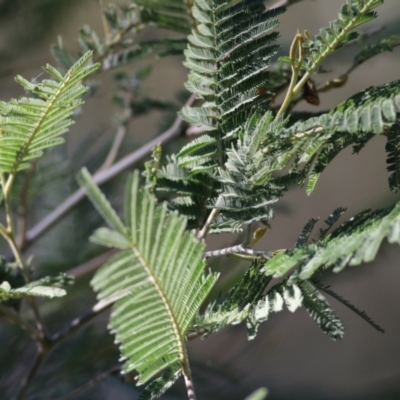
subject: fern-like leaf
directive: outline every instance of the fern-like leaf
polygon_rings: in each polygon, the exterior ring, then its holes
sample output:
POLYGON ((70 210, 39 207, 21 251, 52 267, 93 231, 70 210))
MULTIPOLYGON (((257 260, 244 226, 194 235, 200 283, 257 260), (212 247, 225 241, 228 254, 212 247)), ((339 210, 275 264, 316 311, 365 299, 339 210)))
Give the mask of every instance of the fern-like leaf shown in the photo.
POLYGON ((303 65, 304 69, 310 72, 316 71, 323 61, 333 50, 343 46, 345 43, 358 37, 358 32, 352 32, 354 28, 371 20, 377 17, 373 9, 383 4, 383 0, 347 0, 342 7, 337 20, 331 22, 329 27, 320 29, 314 40, 309 40, 302 45, 308 53, 303 65))
POLYGON ((346 208, 339 207, 333 211, 325 221, 324 221, 327 226, 327 227, 323 229, 321 228, 318 235, 320 240, 324 238, 335 223, 336 223, 346 210, 346 208))
POLYGON ((140 10, 141 20, 145 23, 155 23, 160 28, 166 29, 187 34, 189 33, 192 27, 190 4, 182 0, 135 0, 134 3, 140 6, 140 10))
POLYGON ((295 248, 302 247, 307 243, 307 242, 311 233, 314 228, 315 224, 319 221, 316 219, 312 218, 307 222, 297 240, 295 244, 295 248))
POLYGON ((268 112, 261 117, 256 113, 249 119, 240 133, 236 145, 232 144, 231 149, 227 150, 227 161, 224 167, 219 169, 217 178, 222 185, 222 189, 217 200, 212 203, 212 207, 221 211, 212 226, 212 232, 225 231, 237 231, 242 229, 242 225, 257 221, 265 222, 273 217, 273 212, 271 205, 279 199, 289 184, 297 181, 294 175, 286 182, 272 177, 272 173, 278 169, 284 160, 274 157, 266 157, 263 151, 265 141, 272 132, 282 130, 283 120, 273 121, 272 113, 268 112))
POLYGON ((322 283, 315 279, 312 279, 312 283, 313 283, 315 287, 328 294, 347 307, 360 317, 366 322, 378 331, 382 333, 385 333, 384 329, 379 326, 378 324, 373 321, 371 317, 366 314, 365 311, 360 310, 348 301, 341 296, 335 292, 328 286, 323 285, 322 283))
POLYGON ((0 285, 0 302, 9 300, 10 299, 15 299, 34 296, 52 298, 65 296, 67 292, 61 287, 73 283, 73 279, 65 274, 60 274, 60 275, 51 277, 49 276, 43 278, 29 283, 21 287, 12 288, 8 281, 3 281, 0 285))
POLYGON ((28 91, 32 93, 37 98, 23 98, 19 100, 12 100, 8 103, 0 101, 0 170, 15 175, 15 173, 28 167, 32 159, 40 157, 44 150, 64 142, 61 135, 65 133, 73 122, 70 118, 74 110, 82 104, 81 98, 87 88, 80 83, 98 68, 99 64, 85 66, 93 53, 87 52, 71 67, 65 75, 60 74, 54 67, 48 65, 44 68, 55 80, 46 80, 37 84, 32 83, 19 76, 15 79, 28 91))
POLYGON ((271 44, 277 38, 277 33, 271 31, 279 24, 275 17, 283 12, 283 8, 277 8, 267 11, 262 0, 242 0, 238 2, 224 0, 216 2, 207 1, 194 1, 193 14, 199 25, 197 31, 193 31, 189 39, 189 44, 185 52, 186 60, 185 65, 191 70, 187 86, 188 90, 205 99, 206 103, 201 108, 184 108, 180 114, 183 118, 193 124, 207 130, 216 130, 229 137, 239 130, 256 106, 269 103, 270 96, 260 96, 256 89, 267 82, 267 75, 265 71, 278 47, 271 44))
POLYGON ((168 390, 175 382, 179 378, 180 374, 179 366, 176 368, 169 368, 163 373, 161 377, 160 377, 148 384, 139 396, 139 400, 154 400, 158 398, 168 390))
POLYGON ((292 161, 291 172, 295 172, 300 164, 304 164, 303 171, 304 176, 309 175, 309 180, 306 192, 311 193, 314 189, 320 175, 335 156, 348 146, 352 144, 362 146, 375 135, 387 133, 394 129, 400 110, 400 96, 399 81, 395 81, 388 84, 369 88, 351 97, 329 113, 294 123, 292 126, 270 131, 265 142, 264 152, 275 159, 282 160, 279 168, 283 168, 292 161))
POLYGON ((309 280, 299 281, 298 285, 302 293, 304 299, 303 304, 311 316, 323 331, 325 333, 334 340, 342 339, 344 334, 344 328, 343 324, 330 306, 326 299, 309 280))
POLYGON ((125 226, 92 180, 88 172, 84 170, 80 178, 86 188, 89 197, 112 229, 105 231, 103 227, 95 233, 92 240, 101 244, 122 249, 120 253, 107 262, 96 274, 92 281, 93 288, 99 292, 99 298, 103 299, 120 294, 122 298, 115 303, 110 320, 110 327, 115 334, 125 361, 124 371, 128 372, 136 368, 139 374, 139 383, 145 383, 161 371, 169 367, 173 376, 177 373, 182 373, 190 380, 190 373, 185 343, 186 334, 191 325, 192 320, 217 278, 214 274, 204 274, 205 262, 202 255, 204 248, 203 244, 197 241, 192 233, 185 232, 186 222, 175 214, 169 214, 165 205, 157 206, 155 198, 146 191, 140 191, 138 187, 139 181, 137 172, 127 186, 126 223, 125 226))
POLYGON ((392 52, 394 48, 400 45, 400 36, 392 36, 387 38, 384 38, 372 44, 367 45, 354 57, 353 68, 363 63, 381 53, 387 51, 392 52))
POLYGON ((331 233, 322 237, 319 242, 310 244, 300 248, 279 253, 265 263, 264 272, 275 277, 283 276, 297 265, 298 269, 293 279, 299 278, 303 280, 310 279, 318 270, 332 267, 334 272, 340 272, 347 266, 353 266, 372 261, 375 257, 383 240, 387 238, 389 243, 400 243, 400 202, 394 206, 389 208, 373 211, 368 210, 360 213, 346 222, 340 225, 331 233))
POLYGON ((387 153, 387 169, 391 174, 388 179, 389 185, 391 191, 396 192, 400 189, 400 124, 396 122, 388 134, 387 137, 386 151, 387 153))
POLYGON ((266 321, 270 314, 283 311, 285 303, 289 311, 294 312, 302 305, 302 296, 300 290, 297 285, 291 283, 287 285, 286 282, 278 284, 268 290, 266 294, 263 294, 272 277, 263 275, 260 269, 262 266, 261 262, 255 261, 238 284, 233 287, 224 297, 219 297, 213 302, 208 307, 204 314, 196 318, 192 328, 195 334, 205 336, 211 333, 217 332, 229 325, 235 325, 245 321, 249 340, 255 339, 259 324, 266 321))
POLYGON ((258 89, 268 81, 267 67, 279 47, 271 43, 277 38, 277 33, 272 31, 278 24, 276 17, 285 10, 280 7, 267 11, 262 0, 242 0, 238 1, 224 0, 213 2, 209 0, 196 0, 192 9, 193 17, 196 22, 196 28, 188 38, 189 43, 185 52, 185 64, 190 70, 187 86, 188 90, 196 94, 198 98, 204 99, 204 103, 199 107, 186 107, 181 110, 180 116, 193 125, 208 133, 204 138, 200 138, 185 147, 178 158, 185 157, 179 164, 188 173, 193 166, 195 173, 205 172, 211 176, 215 175, 216 169, 225 161, 223 151, 229 144, 229 139, 239 132, 258 106, 265 110, 270 102, 271 95, 261 95, 258 89), (206 143, 210 145, 208 151, 203 150, 206 143))
POLYGON ((175 156, 167 157, 167 164, 158 170, 157 185, 158 192, 172 192, 174 196, 169 203, 170 210, 178 211, 180 215, 185 216, 188 220, 188 228, 197 228, 204 224, 208 211, 206 207, 210 199, 216 196, 219 185, 217 181, 208 174, 208 164, 202 164, 200 163, 193 168, 179 167, 178 160, 175 156))

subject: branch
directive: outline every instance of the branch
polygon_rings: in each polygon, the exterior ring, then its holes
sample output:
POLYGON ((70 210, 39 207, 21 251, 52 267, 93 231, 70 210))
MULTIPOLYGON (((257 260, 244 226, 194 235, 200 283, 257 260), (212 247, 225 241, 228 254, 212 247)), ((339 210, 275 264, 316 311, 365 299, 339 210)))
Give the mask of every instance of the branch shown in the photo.
POLYGON ((42 338, 39 332, 37 331, 22 319, 20 317, 16 312, 9 308, 1 304, 0 305, 0 312, 2 313, 28 333, 31 337, 31 338, 37 342, 41 342, 42 338))
POLYGON ((202 229, 198 232, 197 237, 198 240, 200 240, 204 239, 208 232, 213 221, 217 216, 219 212, 219 210, 215 208, 210 212, 210 213, 205 224, 202 229))
POLYGON ((108 154, 104 162, 98 171, 101 171, 106 170, 110 168, 114 162, 117 156, 126 134, 126 128, 125 124, 121 124, 118 128, 114 139, 108 154))
POLYGON ((80 279, 89 274, 95 271, 111 257, 116 254, 118 250, 113 249, 107 251, 96 257, 66 272, 66 274, 74 276, 76 280, 80 279))
POLYGON ((303 0, 278 0, 276 3, 275 2, 271 8, 271 9, 284 6, 289 6, 303 0))
MULTIPOLYGON (((118 128, 114 139, 108 154, 104 162, 97 172, 110 168, 114 163, 127 132, 127 126, 132 115, 132 110, 129 101, 125 101, 123 110, 122 115, 119 119, 120 119, 118 128)), ((133 93, 130 93, 131 101, 133 97, 133 93)))
MULTIPOLYGON (((121 366, 114 366, 114 367, 107 371, 100 374, 91 380, 79 387, 75 389, 71 392, 66 395, 59 398, 56 400, 71 400, 81 394, 90 389, 96 385, 102 382, 111 376, 119 374, 121 372, 122 368, 121 366)), ((120 378, 123 379, 123 377, 120 378)))
POLYGON ((271 258, 271 252, 268 252, 245 247, 241 244, 233 246, 213 251, 206 252, 204 255, 205 258, 208 258, 221 256, 233 254, 244 254, 249 255, 254 257, 258 257, 271 258))
MULTIPOLYGON (((152 148, 158 144, 166 145, 174 139, 180 136, 184 122, 178 117, 172 126, 166 131, 137 150, 128 155, 106 170, 100 171, 93 176, 94 181, 97 185, 101 185, 107 182, 134 165, 138 163, 151 154, 152 148)), ((76 191, 40 222, 26 233, 26 241, 23 250, 25 250, 35 241, 43 235, 61 219, 65 216, 81 202, 86 196, 85 190, 81 188, 76 191)), ((191 105, 195 99, 195 95, 192 95, 185 106, 191 105)))
POLYGON ((55 334, 50 338, 51 348, 55 347, 63 341, 67 339, 90 322, 97 316, 109 308, 118 300, 126 295, 126 293, 122 293, 105 300, 101 300, 90 309, 80 316, 71 321, 66 327, 55 334))
POLYGON ((39 348, 39 352, 33 364, 27 377, 21 381, 21 388, 16 398, 16 400, 23 400, 28 392, 30 387, 40 370, 43 364, 47 357, 48 353, 49 352, 43 349, 44 348, 39 348))
POLYGON ((35 175, 36 169, 37 164, 39 159, 33 161, 31 166, 27 172, 22 188, 18 210, 17 234, 16 241, 20 247, 24 245, 26 235, 27 221, 27 217, 29 205, 29 192, 31 188, 33 179, 35 175))
POLYGON ((83 314, 72 321, 66 327, 50 337, 39 337, 37 343, 39 350, 36 358, 26 378, 21 381, 21 388, 15 400, 23 400, 28 392, 30 387, 35 379, 48 355, 49 355, 54 348, 85 326, 101 313, 109 308, 119 299, 126 295, 126 291, 106 300, 102 300, 96 304, 90 309, 83 314))

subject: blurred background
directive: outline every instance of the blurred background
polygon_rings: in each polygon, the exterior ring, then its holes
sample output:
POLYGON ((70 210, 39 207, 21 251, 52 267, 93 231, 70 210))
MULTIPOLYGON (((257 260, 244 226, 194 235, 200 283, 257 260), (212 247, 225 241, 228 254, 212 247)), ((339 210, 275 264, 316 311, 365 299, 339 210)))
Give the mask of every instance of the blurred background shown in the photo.
MULTIPOLYGON (((264 386, 269 389, 268 399, 337 400, 400 399, 400 289, 399 247, 384 244, 374 263, 348 269, 337 275, 326 273, 322 280, 337 292, 370 315, 387 333, 380 334, 339 303, 331 302, 347 327, 343 341, 334 342, 324 335, 303 309, 291 314, 287 311, 273 316, 261 326, 257 338, 248 343, 243 325, 227 329, 204 340, 189 343, 192 368, 199 399, 240 400, 258 387, 264 386)), ((376 136, 357 156, 349 148, 340 154, 325 171, 312 195, 308 197, 303 188, 295 188, 286 194, 278 205, 272 227, 257 247, 268 250, 292 247, 307 219, 320 217, 322 221, 338 206, 347 207, 346 219, 365 208, 382 208, 400 200, 400 196, 389 192, 385 159, 385 138, 376 136)), ((78 53, 77 32, 85 24, 102 33, 101 11, 96 0, 0 0, 0 99, 6 101, 24 94, 13 78, 17 73, 31 80, 44 78, 41 67, 47 63, 55 64, 49 49, 60 34, 69 50, 78 53)), ((118 107, 110 101, 116 90, 113 72, 96 75, 96 92, 86 100, 82 113, 68 135, 66 145, 56 151, 51 160, 62 172, 34 198, 28 224, 32 226, 77 188, 73 176, 83 164, 95 169, 102 163, 117 129, 118 107)), ((54 351, 43 368, 28 398, 56 399, 114 366, 119 358, 111 335, 106 332, 107 317, 105 313, 54 351)), ((118 157, 130 152, 157 135, 169 126, 185 95, 184 85, 188 71, 182 65, 182 56, 157 59, 149 58, 120 69, 129 73, 149 65, 154 67, 142 87, 146 96, 161 100, 163 105, 143 115, 138 114, 129 124, 126 138, 118 157)), ((34 254, 38 277, 50 271, 70 271, 91 259, 100 250, 85 244, 98 219, 88 203, 84 203, 29 249, 28 254, 34 254)), ((36 349, 24 332, 1 317, 0 338, 0 399, 11 399, 19 382, 33 359, 36 349)), ((385 53, 365 63, 352 74, 344 87, 321 95, 320 109, 329 109, 367 86, 380 84, 400 78, 400 48, 391 53, 385 53)), ((281 19, 280 32, 281 54, 286 55, 295 31, 307 29, 313 35, 337 15, 343 0, 305 0, 292 5, 281 19)), ((50 331, 54 332, 95 303, 95 296, 88 287, 91 273, 81 276, 64 299, 47 301, 40 307, 50 331)), ((133 384, 122 383, 117 374, 112 376, 75 398, 80 399, 115 400, 136 399, 138 391, 133 384)), ((378 26, 385 28, 372 39, 400 33, 400 0, 387 0, 378 10, 379 18, 362 27, 365 31, 378 26)), ((333 59, 328 59, 324 66, 334 72, 315 76, 316 85, 339 75, 351 65, 357 46, 342 48, 333 59)), ((104 188, 117 205, 121 203, 123 176, 104 188)), ((245 270, 245 266, 219 260, 212 265, 221 271, 245 270)), ((138 35, 142 39, 162 37, 166 32, 148 29, 138 35)), ((231 243, 231 238, 221 234, 209 247, 216 248, 231 243)), ((183 394, 179 383, 165 398, 177 399, 183 394)), ((168 151, 176 151, 182 144, 183 138, 168 147, 168 151)), ((300 103, 297 110, 315 110, 313 106, 300 103)))

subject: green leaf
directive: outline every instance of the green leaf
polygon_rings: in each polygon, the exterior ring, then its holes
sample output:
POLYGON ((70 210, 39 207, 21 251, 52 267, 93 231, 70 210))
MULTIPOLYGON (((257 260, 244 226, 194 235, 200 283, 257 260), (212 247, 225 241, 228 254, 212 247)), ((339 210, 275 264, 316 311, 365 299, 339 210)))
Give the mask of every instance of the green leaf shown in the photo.
POLYGON ((394 48, 400 45, 400 36, 390 36, 392 37, 382 39, 373 44, 369 44, 362 49, 354 58, 353 67, 361 64, 373 57, 383 52, 387 51, 392 52, 394 48))
POLYGON ((303 44, 307 55, 304 61, 304 67, 307 71, 312 72, 316 71, 321 64, 326 58, 330 54, 336 49, 344 45, 345 43, 358 37, 358 33, 351 31, 358 26, 376 18, 376 13, 371 10, 383 4, 383 0, 347 0, 345 5, 343 5, 339 14, 338 19, 330 22, 329 27, 320 29, 319 33, 315 36, 314 40, 309 40, 303 44))
POLYGON ((140 15, 142 22, 147 23, 151 22, 155 24, 160 28, 166 29, 181 33, 188 34, 192 26, 191 23, 188 6, 183 0, 136 0, 135 4, 139 5, 141 10, 140 15))
POLYGON ((282 129, 283 121, 280 119, 273 121, 272 113, 268 112, 261 117, 258 113, 254 113, 249 119, 240 133, 238 139, 226 153, 227 160, 223 168, 219 168, 217 179, 222 184, 222 189, 217 199, 212 202, 212 207, 221 211, 211 226, 211 232, 226 231, 237 231, 242 229, 242 225, 257 221, 265 222, 273 217, 272 205, 281 197, 286 187, 296 179, 281 184, 271 174, 278 169, 281 161, 275 157, 266 157, 263 151, 265 141, 271 133, 282 129))
MULTIPOLYGON (((352 96, 347 100, 336 107, 329 113, 324 113, 319 116, 296 122, 289 127, 281 126, 269 130, 264 140, 264 148, 263 152, 268 158, 263 162, 276 162, 276 169, 283 169, 291 162, 290 173, 299 173, 309 178, 306 190, 309 195, 315 188, 319 177, 330 162, 345 148, 353 144, 357 147, 356 152, 375 135, 382 134, 388 134, 391 141, 388 145, 387 149, 389 153, 389 168, 396 170, 395 160, 396 156, 393 152, 396 147, 395 142, 397 135, 397 121, 400 110, 400 91, 399 80, 387 84, 370 87, 352 96)), ((391 190, 396 190, 396 173, 390 179, 391 190)))
MULTIPOLYGON (((110 319, 110 327, 120 345, 122 356, 125 361, 124 370, 128 372, 134 369, 139 372, 139 383, 145 383, 161 371, 169 367, 169 376, 175 377, 180 373, 188 374, 188 361, 185 340, 193 319, 217 279, 217 274, 204 274, 205 262, 203 258, 204 245, 195 238, 194 234, 185 231, 186 221, 175 214, 168 214, 166 205, 157 205, 154 196, 147 192, 139 190, 139 177, 137 171, 127 186, 128 193, 126 206, 130 210, 126 215, 126 227, 120 230, 120 222, 111 211, 111 207, 99 190, 88 173, 84 171, 81 175, 81 181, 88 190, 88 196, 100 213, 110 222, 110 226, 117 228, 118 236, 112 236, 107 245, 120 244, 120 239, 123 235, 130 247, 115 256, 99 269, 92 281, 92 286, 99 294, 99 299, 105 299, 118 295, 124 296, 115 303, 110 319)), ((107 244, 107 239, 103 229, 99 235, 103 244, 107 244)), ((166 384, 162 378, 159 388, 169 383, 169 377, 166 384)))
MULTIPOLYGON (((340 272, 347 266, 353 266, 372 261, 375 257, 383 240, 387 238, 389 243, 400 243, 400 202, 392 207, 375 211, 367 210, 358 214, 354 217, 339 226, 328 235, 327 230, 323 230, 319 241, 302 247, 279 253, 274 257, 266 262, 263 270, 268 276, 281 277, 297 265, 299 271, 295 274, 302 280, 310 279, 318 270, 332 267, 334 272, 340 272)), ((341 214, 341 210, 336 213, 341 214)))
POLYGON ((45 149, 63 143, 62 136, 73 122, 70 118, 76 108, 82 105, 81 97, 87 89, 80 82, 98 68, 99 64, 85 66, 93 54, 87 51, 69 70, 63 77, 55 68, 48 65, 44 69, 57 80, 46 80, 37 84, 32 83, 19 76, 15 79, 27 90, 38 98, 23 98, 19 100, 12 100, 8 103, 0 101, 0 171, 14 174, 20 170, 28 168, 32 159, 40 157, 45 149))
POLYGON ((147 385, 140 395, 139 400, 153 400, 157 399, 169 389, 175 382, 179 378, 180 374, 179 365, 177 365, 167 369, 162 375, 161 377, 152 382, 147 385))
POLYGON ((23 287, 22 288, 14 289, 10 292, 11 297, 33 296, 50 297, 48 298, 60 297, 65 296, 67 292, 64 289, 51 287, 41 286, 37 286, 23 287))
POLYGON ((387 153, 387 169, 391 174, 388 179, 390 190, 393 192, 397 192, 400 188, 400 124, 396 122, 388 134, 387 137, 386 151, 387 153))
POLYGON ((258 105, 266 109, 271 97, 258 95, 257 89, 267 82, 268 76, 266 71, 272 57, 276 54, 278 46, 271 44, 277 37, 277 32, 272 32, 278 24, 276 17, 284 11, 284 7, 277 7, 269 10, 265 9, 264 0, 242 0, 235 2, 225 0, 217 4, 208 0, 194 1, 193 16, 198 25, 198 29, 189 36, 189 44, 185 52, 186 60, 185 65, 191 70, 186 88, 205 100, 203 107, 191 108, 184 108, 181 113, 182 118, 204 130, 217 132, 219 141, 222 135, 229 138, 241 128, 258 105))
POLYGON ((323 331, 325 333, 334 340, 342 339, 344 334, 344 326, 325 298, 310 281, 299 281, 298 285, 302 293, 304 299, 303 304, 311 316, 323 331))
POLYGON ((191 329, 191 331, 197 335, 206 336, 212 333, 217 332, 229 325, 234 325, 244 322, 246 323, 248 339, 252 341, 256 336, 259 324, 268 320, 270 314, 279 312, 283 310, 285 305, 290 312, 294 312, 302 305, 303 299, 302 293, 296 283, 283 282, 276 285, 271 288, 264 295, 265 290, 273 276, 266 276, 263 272, 262 263, 256 260, 245 274, 240 282, 233 287, 224 297, 220 296, 209 305, 203 315, 197 317, 191 329))
POLYGON ((259 389, 258 389, 244 399, 247 400, 265 400, 268 394, 268 390, 265 388, 261 388, 259 389))
POLYGON ((85 169, 82 169, 80 174, 77 178, 79 183, 84 186, 87 192, 88 196, 92 201, 95 205, 97 209, 107 223, 111 228, 117 232, 122 235, 126 235, 127 229, 103 194, 99 191, 97 186, 92 180, 89 172, 85 169))
POLYGON ((66 290, 61 288, 60 286, 68 285, 73 283, 73 278, 64 274, 60 274, 55 276, 47 276, 36 281, 31 282, 19 288, 12 288, 9 282, 5 281, 0 285, 0 301, 5 301, 9 299, 23 298, 30 296, 49 297, 47 298, 61 297, 66 295, 66 290))
POLYGON ((375 329, 381 333, 385 333, 384 329, 374 322, 365 312, 360 310, 355 306, 341 296, 336 293, 330 289, 330 286, 325 286, 315 279, 311 280, 316 287, 321 290, 328 294, 347 307, 360 317, 375 329))

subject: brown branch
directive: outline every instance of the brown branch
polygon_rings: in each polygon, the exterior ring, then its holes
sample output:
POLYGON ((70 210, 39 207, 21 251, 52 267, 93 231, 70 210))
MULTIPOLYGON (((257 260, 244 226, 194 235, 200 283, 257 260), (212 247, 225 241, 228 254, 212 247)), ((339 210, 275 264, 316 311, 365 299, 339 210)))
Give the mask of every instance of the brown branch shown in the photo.
POLYGON ((200 240, 204 239, 207 235, 211 225, 214 220, 217 216, 219 212, 219 210, 215 208, 210 212, 210 213, 205 224, 201 230, 199 231, 197 235, 197 239, 200 240))
POLYGON ((97 316, 103 312, 108 309, 118 300, 123 297, 127 293, 123 293, 113 297, 106 300, 102 300, 97 303, 91 308, 80 316, 71 321, 67 326, 49 338, 51 348, 53 348, 68 338, 81 329, 94 319, 97 316))
POLYGON ((126 135, 126 128, 125 124, 121 124, 118 128, 116 133, 112 144, 105 160, 101 167, 99 168, 98 172, 101 171, 106 170, 112 166, 117 156, 124 139, 126 135))
POLYGON ((76 280, 78 280, 94 272, 111 257, 116 254, 118 250, 111 249, 113 250, 109 250, 102 254, 66 272, 66 274, 74 276, 76 280))
MULTIPOLYGON (((121 372, 122 368, 121 366, 114 366, 114 367, 105 372, 101 373, 91 380, 82 385, 75 389, 73 391, 62 397, 55 400, 70 400, 74 398, 95 386, 96 385, 102 382, 111 376, 119 374, 121 372)), ((123 380, 123 377, 120 378, 123 380)))
POLYGON ((23 400, 28 392, 30 387, 38 374, 47 357, 58 345, 84 327, 97 316, 112 306, 119 299, 126 295, 126 293, 122 293, 109 299, 100 301, 87 311, 69 323, 66 327, 50 337, 39 337, 37 343, 39 351, 36 358, 26 378, 22 380, 20 390, 15 400, 23 400))
MULTIPOLYGON (((132 111, 130 101, 125 101, 124 108, 121 116, 119 119, 119 125, 117 131, 110 149, 104 162, 97 172, 110 168, 114 163, 117 157, 120 148, 126 135, 127 130, 127 126, 132 115, 132 111)), ((133 93, 130 93, 130 100, 133 100, 133 93)))
POLYGON ((26 378, 21 381, 21 386, 20 390, 17 395, 16 400, 23 400, 28 392, 32 384, 39 372, 48 355, 48 351, 43 348, 39 348, 39 351, 33 364, 32 365, 30 370, 26 378))
POLYGON ((31 337, 31 338, 37 342, 41 342, 42 338, 39 332, 37 331, 27 323, 13 310, 1 304, 0 305, 0 312, 2 313, 9 319, 15 323, 22 329, 26 331, 31 337))
POLYGON ((20 199, 20 203, 18 209, 17 231, 17 235, 16 240, 19 246, 19 247, 23 246, 26 238, 27 222, 27 216, 29 204, 29 193, 36 170, 38 159, 36 159, 32 164, 28 171, 26 176, 22 187, 20 199))
POLYGON ((252 258, 260 257, 267 258, 271 258, 271 252, 259 250, 257 250, 243 246, 243 244, 239 244, 225 248, 204 253, 204 257, 207 258, 216 257, 234 254, 243 254, 252 256, 252 258))
POLYGON ((271 8, 270 6, 271 9, 283 6, 289 6, 303 0, 279 0, 273 4, 271 8))

